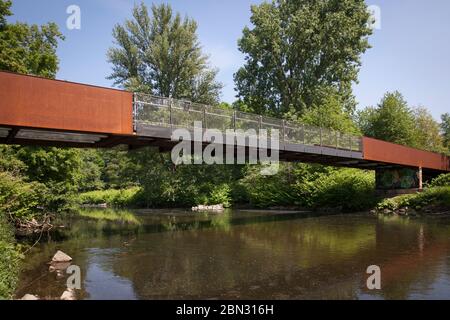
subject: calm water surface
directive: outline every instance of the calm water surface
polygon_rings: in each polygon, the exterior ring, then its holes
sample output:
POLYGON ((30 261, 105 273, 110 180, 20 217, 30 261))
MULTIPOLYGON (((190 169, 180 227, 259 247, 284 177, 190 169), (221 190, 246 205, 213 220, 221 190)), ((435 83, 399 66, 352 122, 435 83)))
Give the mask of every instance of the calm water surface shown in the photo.
POLYGON ((52 234, 32 250, 25 260, 17 296, 29 293, 48 298, 57 298, 65 291, 66 273, 49 272, 48 262, 57 250, 62 250, 73 258, 73 264, 80 266, 82 274, 82 289, 76 293, 80 299, 433 299, 450 299, 450 218, 415 219, 411 218, 380 218, 363 215, 312 216, 305 213, 258 211, 232 211, 222 214, 194 214, 181 211, 156 210, 150 211, 110 211, 92 210, 80 212, 82 216, 72 216, 64 219, 65 228, 52 234), (382 272, 382 291, 367 291, 365 284, 368 276, 365 272, 369 265, 379 265, 382 272))

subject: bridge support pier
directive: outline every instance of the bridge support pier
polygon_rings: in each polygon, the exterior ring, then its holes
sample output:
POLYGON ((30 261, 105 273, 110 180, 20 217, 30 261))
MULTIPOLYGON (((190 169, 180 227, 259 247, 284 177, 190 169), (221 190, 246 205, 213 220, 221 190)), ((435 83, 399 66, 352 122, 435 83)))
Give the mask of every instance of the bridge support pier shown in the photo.
POLYGON ((394 196, 404 194, 414 193, 423 189, 423 181, 422 168, 412 169, 414 168, 391 168, 387 169, 381 168, 376 170, 376 189, 378 194, 386 196, 394 196))

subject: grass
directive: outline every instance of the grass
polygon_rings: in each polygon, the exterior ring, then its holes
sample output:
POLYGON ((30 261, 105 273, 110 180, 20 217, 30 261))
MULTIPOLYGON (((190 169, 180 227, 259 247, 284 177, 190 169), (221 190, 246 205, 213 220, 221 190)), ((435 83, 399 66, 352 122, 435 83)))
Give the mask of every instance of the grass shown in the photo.
POLYGON ((132 212, 125 210, 98 209, 82 209, 78 211, 77 210, 77 214, 83 217, 98 220, 114 221, 118 221, 130 223, 139 225, 140 221, 137 218, 132 212))
POLYGON ((118 190, 110 189, 112 190, 90 191, 92 192, 83 193, 78 196, 78 202, 82 205, 93 205, 106 204, 111 207, 117 207, 121 208, 126 207, 131 207, 135 204, 137 195, 141 189, 138 187, 128 189, 118 190))

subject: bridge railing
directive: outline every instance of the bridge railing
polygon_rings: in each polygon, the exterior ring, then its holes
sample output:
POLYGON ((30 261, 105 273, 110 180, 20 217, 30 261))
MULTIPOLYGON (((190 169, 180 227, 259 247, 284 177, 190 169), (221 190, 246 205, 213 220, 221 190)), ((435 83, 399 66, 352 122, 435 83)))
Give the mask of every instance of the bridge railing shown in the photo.
POLYGON ((275 129, 279 131, 280 135, 280 141, 285 143, 298 144, 327 147, 337 149, 351 151, 362 152, 362 138, 330 129, 291 122, 285 120, 248 113, 235 110, 225 109, 170 98, 160 97, 144 94, 136 93, 134 99, 134 118, 135 124, 144 124, 163 127, 174 128, 184 128, 193 129, 195 122, 201 122, 204 129, 217 129, 224 132, 227 130, 241 130, 246 131, 252 129, 258 133, 260 129, 265 129, 270 132, 275 129))

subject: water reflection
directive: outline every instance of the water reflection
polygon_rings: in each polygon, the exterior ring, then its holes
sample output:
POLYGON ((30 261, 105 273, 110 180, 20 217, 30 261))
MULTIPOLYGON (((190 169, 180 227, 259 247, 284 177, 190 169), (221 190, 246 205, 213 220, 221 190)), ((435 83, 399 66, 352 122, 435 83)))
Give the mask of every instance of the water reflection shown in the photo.
POLYGON ((59 279, 49 272, 46 263, 58 248, 70 254, 83 273, 83 288, 79 294, 82 299, 224 299, 362 299, 450 298, 450 219, 423 220, 398 218, 378 218, 361 215, 314 216, 299 212, 228 211, 223 214, 196 214, 180 211, 157 210, 132 212, 126 211, 97 211, 82 211, 79 216, 65 217, 67 228, 52 235, 48 242, 36 247, 26 261, 17 295, 32 293, 44 297, 58 297, 64 290, 65 278, 59 279), (375 292, 365 289, 366 267, 374 264, 380 266, 382 271, 382 290, 375 292))

